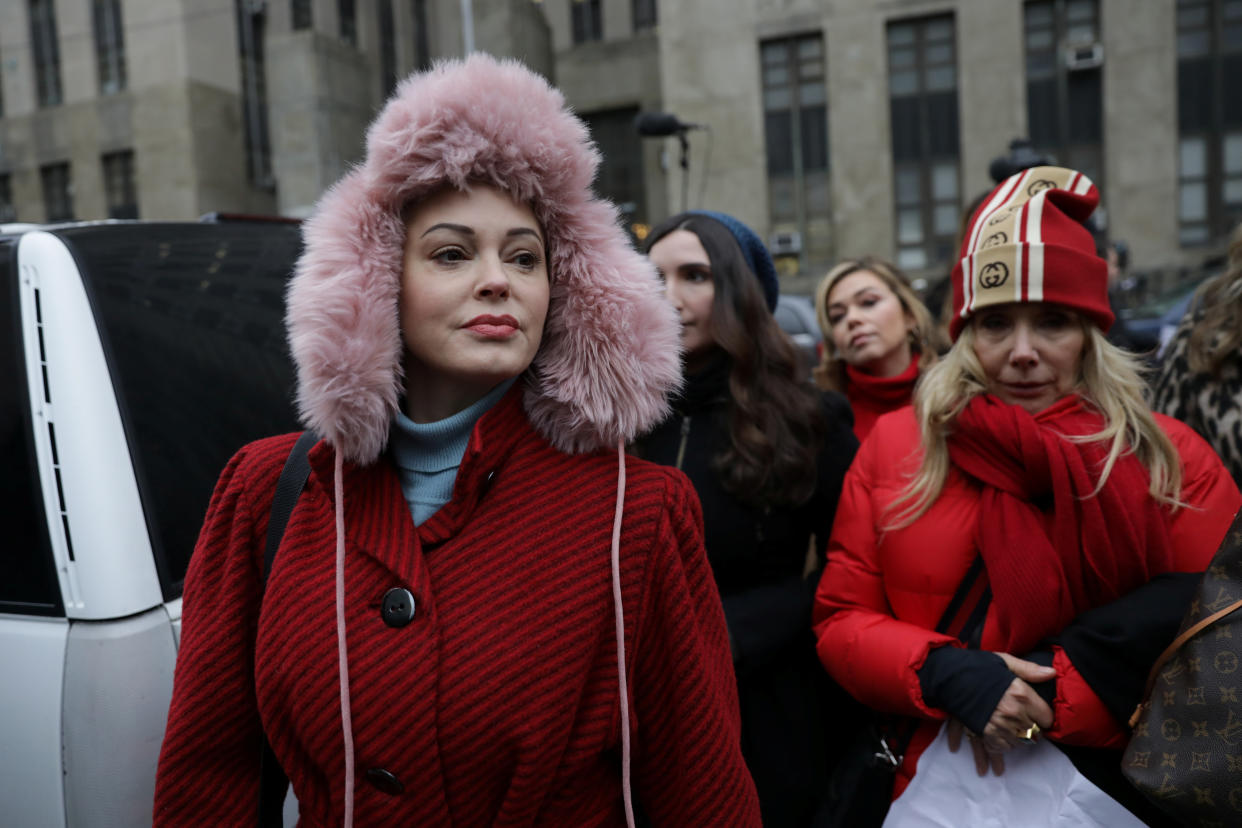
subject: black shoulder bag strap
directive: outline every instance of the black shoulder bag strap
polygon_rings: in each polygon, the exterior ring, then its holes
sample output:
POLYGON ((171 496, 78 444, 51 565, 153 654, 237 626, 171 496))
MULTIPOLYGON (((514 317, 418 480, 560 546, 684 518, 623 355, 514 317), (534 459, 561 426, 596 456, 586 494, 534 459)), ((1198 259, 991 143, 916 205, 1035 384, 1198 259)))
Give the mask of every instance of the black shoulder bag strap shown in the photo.
MULTIPOLYGON (((985 617, 991 601, 991 591, 985 580, 986 574, 982 555, 976 555, 943 613, 935 629, 938 633, 954 635, 971 649, 978 649, 985 617), (974 596, 974 602, 963 619, 962 613, 968 600, 974 596), (981 584, 983 588, 980 594, 972 596, 981 584)), ((919 720, 905 719, 882 739, 883 758, 878 753, 876 758, 882 758, 893 766, 893 771, 899 765, 906 749, 919 725, 919 720)))
MULTIPOLYGON (((313 431, 307 430, 299 437, 292 449, 279 477, 269 519, 261 584, 261 596, 292 512, 305 486, 310 470, 308 455, 310 449, 319 439, 313 431)), ((265 737, 260 762, 260 787, 258 821, 260 828, 283 828, 283 807, 289 781, 274 753, 269 740, 265 737)))

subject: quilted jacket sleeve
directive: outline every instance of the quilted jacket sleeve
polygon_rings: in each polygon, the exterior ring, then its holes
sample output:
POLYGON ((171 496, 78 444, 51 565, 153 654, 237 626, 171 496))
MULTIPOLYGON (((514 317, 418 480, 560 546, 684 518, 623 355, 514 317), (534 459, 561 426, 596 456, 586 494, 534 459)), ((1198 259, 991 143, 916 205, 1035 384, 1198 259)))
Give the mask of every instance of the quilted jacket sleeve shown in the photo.
MULTIPOLYGON (((1205 441, 1184 424, 1162 415, 1156 415, 1157 421, 1170 437, 1180 454, 1183 466, 1182 500, 1187 505, 1173 512, 1170 528, 1178 569, 1183 572, 1200 572, 1206 569, 1242 503, 1242 497, 1224 465, 1205 441)), ((1053 664, 1058 670, 1056 703, 1054 707, 1055 726, 1048 736, 1064 743, 1098 747, 1123 747, 1125 739, 1124 722, 1112 714, 1088 681, 1073 664, 1070 654, 1080 648, 1068 646, 1064 649, 1057 647, 1053 664)), ((1172 611, 1163 637, 1169 640, 1174 636, 1185 607, 1172 611)), ((1137 609, 1147 620, 1165 607, 1137 609)), ((1145 682, 1147 667, 1138 668, 1135 682, 1145 682)), ((1125 596, 1118 603, 1135 601, 1131 596, 1125 596)), ((1069 639, 1075 643, 1081 636, 1069 639)), ((1125 642, 1114 642, 1120 648, 1125 642)))
POLYGON ((740 751, 740 711, 722 607, 704 550, 700 506, 687 477, 669 470, 669 494, 648 567, 632 685, 636 720, 634 757, 635 795, 654 825, 705 826, 760 826, 757 794, 740 751))
POLYGON ((255 699, 253 675, 254 645, 261 596, 256 555, 271 499, 271 491, 256 500, 249 497, 247 448, 233 457, 220 476, 187 572, 183 596, 182 633, 170 710, 157 773, 154 813, 155 826, 201 825, 205 819, 216 825, 253 826, 257 812, 260 756, 263 736, 255 699))
POLYGON ((845 479, 827 554, 827 563, 816 593, 813 620, 819 657, 833 678, 857 699, 876 710, 942 719, 945 714, 925 704, 916 672, 932 647, 954 642, 953 637, 895 618, 887 602, 877 551, 879 521, 872 483, 877 473, 879 440, 874 430, 861 448, 845 479))

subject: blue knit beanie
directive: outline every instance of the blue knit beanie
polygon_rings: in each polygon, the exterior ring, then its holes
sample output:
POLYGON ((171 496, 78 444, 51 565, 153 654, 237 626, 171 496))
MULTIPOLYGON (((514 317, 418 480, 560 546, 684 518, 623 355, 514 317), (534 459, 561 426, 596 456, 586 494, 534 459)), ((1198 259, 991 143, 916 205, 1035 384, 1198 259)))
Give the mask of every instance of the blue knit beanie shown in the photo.
POLYGON ((734 217, 720 212, 703 210, 692 210, 689 214, 706 216, 723 225, 735 238, 752 272, 759 280, 769 310, 774 312, 779 294, 779 283, 773 259, 763 242, 754 231, 734 217))

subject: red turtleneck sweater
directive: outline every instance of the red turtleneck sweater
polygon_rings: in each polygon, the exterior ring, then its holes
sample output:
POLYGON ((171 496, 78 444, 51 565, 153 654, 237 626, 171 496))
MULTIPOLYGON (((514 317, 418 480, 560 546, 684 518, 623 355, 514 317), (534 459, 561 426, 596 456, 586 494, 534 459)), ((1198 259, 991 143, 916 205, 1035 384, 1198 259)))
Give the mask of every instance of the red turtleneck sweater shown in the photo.
POLYGON ((889 377, 878 377, 864 373, 847 364, 846 369, 847 381, 845 391, 854 413, 854 433, 861 444, 880 416, 910 404, 915 384, 919 376, 919 363, 918 354, 913 354, 909 364, 902 373, 889 377))

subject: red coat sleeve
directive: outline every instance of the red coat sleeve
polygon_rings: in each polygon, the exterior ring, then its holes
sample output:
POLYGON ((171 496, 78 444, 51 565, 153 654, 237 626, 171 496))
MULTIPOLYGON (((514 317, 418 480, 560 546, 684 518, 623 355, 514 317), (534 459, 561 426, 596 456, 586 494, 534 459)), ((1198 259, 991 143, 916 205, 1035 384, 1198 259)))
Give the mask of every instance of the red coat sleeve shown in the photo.
POLYGON ((687 478, 671 471, 667 502, 649 561, 632 678, 635 794, 654 825, 703 826, 761 826, 757 794, 741 753, 739 712, 735 680, 722 607, 703 544, 701 508, 687 478))
POLYGON ((255 698, 253 671, 255 638, 260 600, 259 575, 256 556, 272 493, 254 500, 247 494, 246 449, 242 449, 228 464, 219 479, 186 576, 182 608, 182 633, 175 673, 173 695, 157 773, 154 813, 155 826, 203 825, 204 819, 217 826, 249 826, 255 823, 258 802, 259 764, 263 736, 255 698), (257 525, 254 514, 264 515, 257 525))
POLYGON ((895 618, 887 601, 878 557, 879 517, 872 485, 882 464, 878 451, 880 442, 874 430, 861 448, 845 478, 827 554, 827 563, 816 592, 813 619, 819 657, 833 678, 853 696, 873 708, 889 712, 943 719, 944 713, 925 705, 917 673, 931 648, 955 642, 952 637, 895 618))

